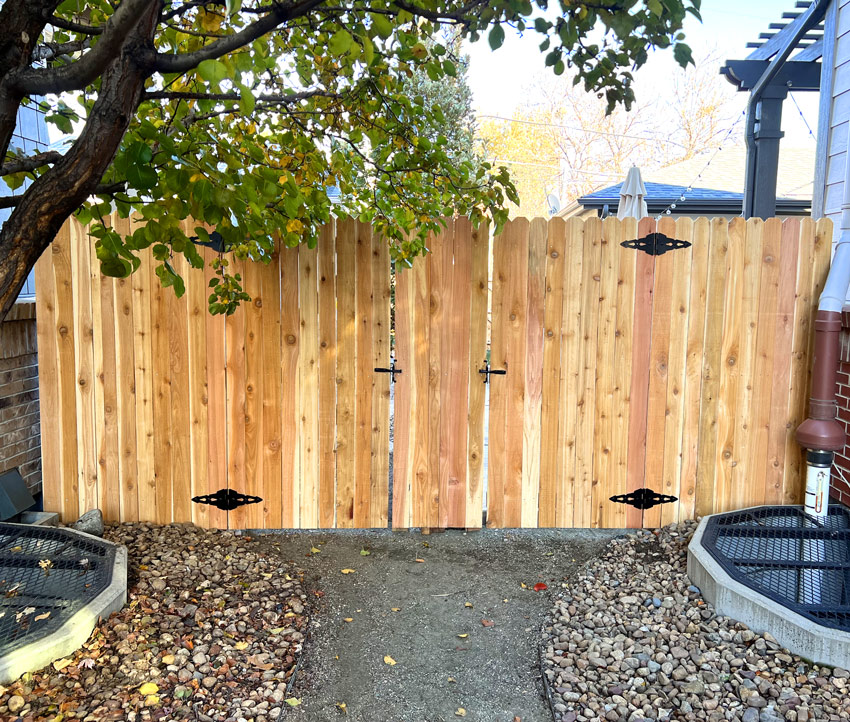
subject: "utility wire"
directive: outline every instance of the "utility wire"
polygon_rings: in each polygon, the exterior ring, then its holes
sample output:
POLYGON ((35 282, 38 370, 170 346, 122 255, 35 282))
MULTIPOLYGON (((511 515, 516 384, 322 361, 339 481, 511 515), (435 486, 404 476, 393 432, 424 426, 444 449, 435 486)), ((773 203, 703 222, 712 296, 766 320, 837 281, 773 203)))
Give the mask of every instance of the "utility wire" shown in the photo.
POLYGON ((811 138, 817 143, 817 139, 801 109, 793 93, 788 94, 792 100, 811 138))

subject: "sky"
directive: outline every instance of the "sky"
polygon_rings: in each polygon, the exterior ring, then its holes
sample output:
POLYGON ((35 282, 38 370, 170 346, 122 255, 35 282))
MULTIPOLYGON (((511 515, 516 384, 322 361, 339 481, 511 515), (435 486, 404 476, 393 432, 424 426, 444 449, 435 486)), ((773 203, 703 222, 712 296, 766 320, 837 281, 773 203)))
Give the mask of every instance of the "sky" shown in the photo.
MULTIPOLYGON (((541 37, 532 31, 521 38, 509 33, 504 46, 495 52, 491 51, 485 39, 468 47, 470 65, 468 77, 477 113, 507 116, 522 103, 530 80, 552 72, 543 64, 544 54, 537 49, 541 37)), ((796 0, 703 0, 701 12, 704 21, 700 23, 690 15, 683 29, 696 58, 716 50, 723 59, 743 59, 753 50, 745 48, 747 42, 758 40, 759 33, 768 30, 769 23, 780 21, 782 12, 795 9, 796 0)), ((637 100, 648 99, 654 89, 678 68, 669 49, 654 52, 648 63, 635 74, 637 100)), ((784 102, 783 115, 784 144, 790 147, 810 147, 814 150, 815 144, 791 99, 784 102)), ((818 108, 818 93, 795 93, 795 97, 806 120, 816 135, 818 108)), ((738 93, 741 111, 745 106, 748 93, 738 93)))

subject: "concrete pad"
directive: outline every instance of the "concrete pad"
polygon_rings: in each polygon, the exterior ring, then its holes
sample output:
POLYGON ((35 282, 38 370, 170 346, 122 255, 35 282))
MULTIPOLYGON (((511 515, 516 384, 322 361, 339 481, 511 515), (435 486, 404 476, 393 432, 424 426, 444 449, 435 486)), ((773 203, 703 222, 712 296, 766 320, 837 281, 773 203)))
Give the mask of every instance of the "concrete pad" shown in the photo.
POLYGON ((850 633, 819 625, 813 621, 765 597, 729 576, 702 545, 702 538, 711 516, 702 519, 689 545, 688 551, 687 572, 693 584, 700 588, 704 598, 714 606, 717 613, 745 624, 757 633, 769 633, 788 650, 814 663, 845 668, 850 667, 850 633))
MULTIPOLYGON (((34 636, 25 644, 0 658, 0 684, 7 684, 17 679, 27 672, 43 668, 55 661, 71 654, 83 645, 100 619, 106 618, 113 612, 120 610, 127 602, 127 551, 125 546, 114 545, 116 549, 110 584, 89 603, 64 622, 60 628, 47 636, 34 636)), ((87 539, 97 539, 98 543, 112 545, 112 543, 72 529, 64 529, 67 534, 87 539)))

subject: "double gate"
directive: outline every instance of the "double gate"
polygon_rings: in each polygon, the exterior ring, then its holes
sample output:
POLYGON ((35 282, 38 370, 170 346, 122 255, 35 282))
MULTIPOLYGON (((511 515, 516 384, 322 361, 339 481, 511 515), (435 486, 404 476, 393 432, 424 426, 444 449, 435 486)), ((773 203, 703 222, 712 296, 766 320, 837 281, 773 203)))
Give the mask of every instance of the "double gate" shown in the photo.
MULTIPOLYGON (((814 307, 830 261, 830 222, 687 218, 674 221, 515 219, 495 238, 465 219, 452 219, 410 269, 393 272, 386 243, 362 223, 343 219, 323 229, 317 248, 281 248, 269 266, 233 259, 253 300, 225 319, 206 312, 208 271, 196 271, 175 260, 187 284, 182 299, 159 286, 150 256, 128 280, 101 276, 86 229, 69 222, 36 268, 45 503, 68 520, 87 508, 100 507, 108 519, 174 521, 241 528, 386 527, 477 527, 488 523, 489 527, 645 527, 753 504, 798 501, 801 489, 801 459, 792 434, 805 412, 814 307)), ((114 218, 119 230, 130 231, 132 221, 114 218)))

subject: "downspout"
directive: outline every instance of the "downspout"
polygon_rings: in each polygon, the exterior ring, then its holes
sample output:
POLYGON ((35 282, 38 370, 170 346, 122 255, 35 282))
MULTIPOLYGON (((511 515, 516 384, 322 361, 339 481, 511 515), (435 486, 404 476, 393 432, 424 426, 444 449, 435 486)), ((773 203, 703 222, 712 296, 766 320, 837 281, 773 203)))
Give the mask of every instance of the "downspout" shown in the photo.
MULTIPOLYGON (((806 512, 812 516, 822 518, 828 514, 829 478, 835 452, 843 449, 845 444, 845 429, 837 420, 836 388, 841 326, 841 314, 850 285, 850 150, 845 160, 844 187, 840 233, 824 289, 820 297, 815 323, 815 346, 812 364, 812 386, 808 417, 796 430, 796 441, 807 450, 806 512)), ((848 142, 850 142, 850 125, 848 125, 848 142)))
POLYGON ((765 71, 753 87, 747 104, 745 130, 746 156, 746 166, 743 213, 744 218, 749 218, 753 216, 754 196, 754 187, 756 163, 756 141, 755 134, 756 112, 761 97, 767 87, 782 67, 789 56, 795 50, 800 39, 813 27, 819 22, 828 6, 832 0, 815 0, 806 11, 806 15, 792 37, 782 50, 774 56, 765 71))

